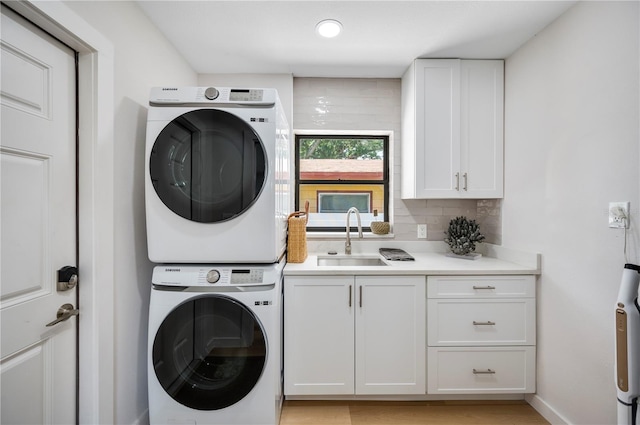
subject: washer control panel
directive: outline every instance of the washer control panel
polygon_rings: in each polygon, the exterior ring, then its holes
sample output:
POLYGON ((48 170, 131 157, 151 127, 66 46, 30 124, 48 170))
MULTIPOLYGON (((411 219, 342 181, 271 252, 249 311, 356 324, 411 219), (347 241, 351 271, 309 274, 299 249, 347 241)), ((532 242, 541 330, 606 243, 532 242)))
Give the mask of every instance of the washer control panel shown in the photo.
POLYGON ((230 280, 231 284, 254 284, 263 283, 264 269, 231 269, 231 275, 230 280))
POLYGON ((266 285, 273 284, 277 278, 277 273, 282 271, 283 264, 258 265, 257 266, 249 265, 176 265, 156 266, 153 271, 152 282, 154 285, 187 287, 196 286, 247 286, 266 285))
POLYGON ((259 102, 263 100, 263 96, 264 90, 260 89, 230 89, 229 96, 229 100, 233 102, 259 102))
MULTIPOLYGON (((265 284, 264 279, 264 269, 258 269, 247 268, 239 269, 225 269, 211 269, 206 272, 205 281, 211 284, 227 284, 236 285, 259 284, 265 284)), ((198 281, 201 281, 200 276, 199 277, 198 281)))

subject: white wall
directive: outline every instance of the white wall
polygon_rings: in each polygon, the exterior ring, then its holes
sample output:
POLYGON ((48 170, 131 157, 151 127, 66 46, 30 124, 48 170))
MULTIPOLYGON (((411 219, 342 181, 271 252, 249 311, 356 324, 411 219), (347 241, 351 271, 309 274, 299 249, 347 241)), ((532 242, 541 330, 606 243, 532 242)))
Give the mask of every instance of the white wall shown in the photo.
POLYGON ((614 361, 613 334, 614 307, 624 261, 639 263, 640 144, 639 123, 639 2, 580 2, 506 60, 505 157, 505 196, 503 204, 503 246, 543 253, 542 274, 539 280, 538 319, 538 393, 531 402, 555 415, 556 420, 576 424, 611 424, 616 422, 616 400, 613 365, 614 361), (606 213, 609 201, 631 201, 633 220, 628 236, 628 256, 623 255, 624 231, 608 229, 606 213))
POLYGON ((115 203, 113 207, 115 234, 114 268, 115 272, 115 395, 115 423, 129 424, 144 420, 147 408, 146 362, 147 318, 152 264, 147 259, 144 207, 144 154, 146 119, 149 91, 152 86, 171 85, 196 85, 197 75, 176 51, 132 2, 66 1, 66 5, 102 34, 113 44, 115 69, 114 108, 114 123, 115 203))

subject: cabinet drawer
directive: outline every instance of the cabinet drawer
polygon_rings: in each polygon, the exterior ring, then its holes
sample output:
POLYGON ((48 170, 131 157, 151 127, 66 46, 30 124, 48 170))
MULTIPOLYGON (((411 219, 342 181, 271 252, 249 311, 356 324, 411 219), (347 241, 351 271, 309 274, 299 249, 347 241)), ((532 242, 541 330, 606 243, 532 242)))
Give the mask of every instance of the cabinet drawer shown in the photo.
POLYGON ((531 298, 535 297, 535 277, 532 275, 505 275, 503 276, 428 276, 427 281, 427 298, 531 298))
POLYGON ((428 352, 428 384, 427 393, 432 394, 470 394, 531 393, 535 392, 535 347, 478 347, 474 348, 464 347, 429 347, 428 352))
POLYGON ((428 299, 427 312, 428 346, 495 345, 535 345, 536 328, 535 323, 535 299, 527 298, 523 299, 480 299, 476 300, 462 299, 428 299))

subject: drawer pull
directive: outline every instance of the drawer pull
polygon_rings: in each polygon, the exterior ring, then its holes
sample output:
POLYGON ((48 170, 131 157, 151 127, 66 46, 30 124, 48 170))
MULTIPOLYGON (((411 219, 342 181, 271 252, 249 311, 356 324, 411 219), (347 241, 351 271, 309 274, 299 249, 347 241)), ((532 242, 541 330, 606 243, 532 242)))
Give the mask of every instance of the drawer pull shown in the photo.
POLYGON ((473 321, 473 325, 491 326, 496 325, 496 323, 491 321, 481 322, 473 321))
POLYGON ((474 285, 473 288, 475 290, 494 290, 496 289, 495 286, 488 285, 486 286, 478 286, 474 285))
POLYGON ((473 370, 473 374, 493 374, 497 373, 493 370, 491 369, 482 370, 478 370, 474 368, 473 370))

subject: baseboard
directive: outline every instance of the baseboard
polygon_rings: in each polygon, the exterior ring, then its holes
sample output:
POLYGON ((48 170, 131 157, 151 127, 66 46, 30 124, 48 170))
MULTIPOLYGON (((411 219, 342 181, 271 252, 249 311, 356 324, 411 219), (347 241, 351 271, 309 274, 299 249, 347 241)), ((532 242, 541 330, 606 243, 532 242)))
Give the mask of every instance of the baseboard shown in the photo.
POLYGON ((524 394, 451 394, 437 395, 417 394, 415 395, 289 395, 285 396, 285 400, 298 401, 401 401, 459 401, 499 401, 504 400, 508 401, 521 400, 525 400, 524 394))
POLYGON ((570 425, 569 421, 561 415, 537 394, 525 394, 525 400, 542 416, 549 422, 553 425, 570 425))
POLYGON ((132 425, 147 425, 150 423, 149 420, 149 412, 147 408, 138 418, 132 425))

